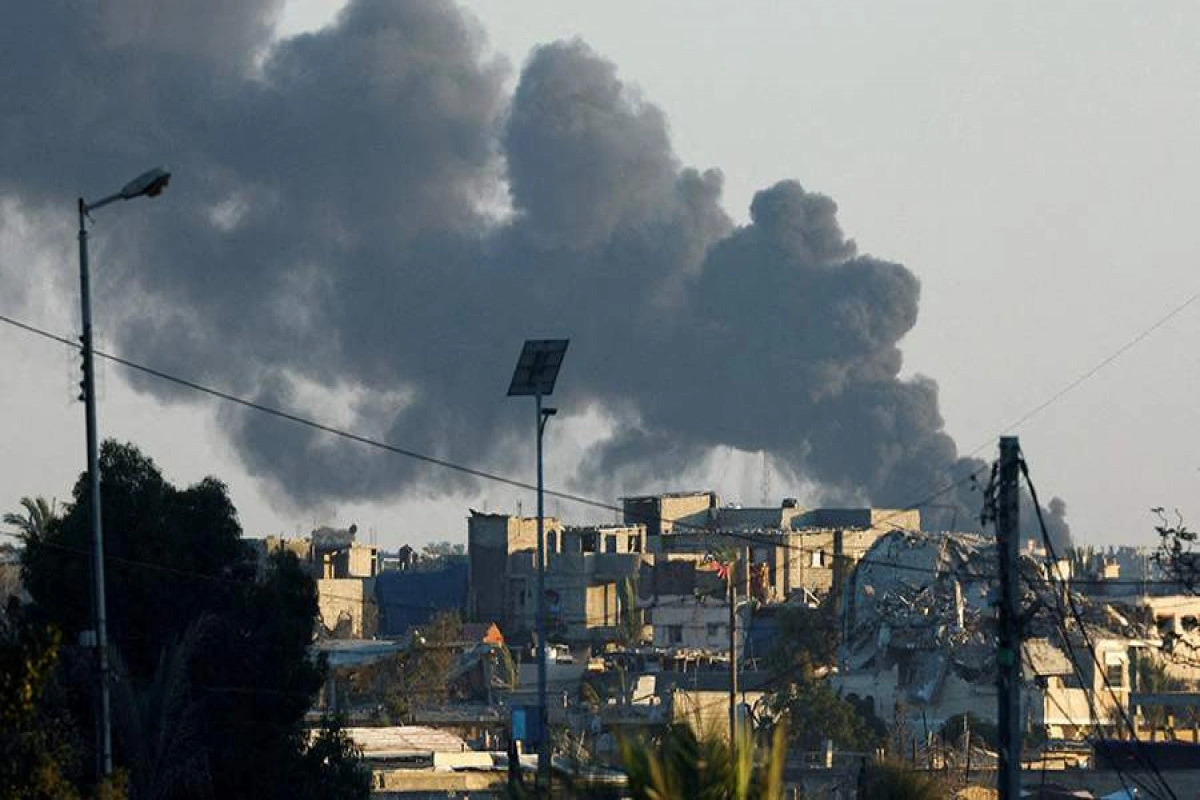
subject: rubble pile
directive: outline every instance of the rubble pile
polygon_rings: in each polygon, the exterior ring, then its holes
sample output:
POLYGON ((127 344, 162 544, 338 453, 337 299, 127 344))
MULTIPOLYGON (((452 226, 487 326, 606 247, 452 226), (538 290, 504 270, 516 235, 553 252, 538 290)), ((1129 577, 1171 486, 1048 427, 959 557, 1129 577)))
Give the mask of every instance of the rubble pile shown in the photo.
POLYGON ((936 684, 949 667, 964 673, 970 679, 989 669, 993 629, 988 594, 995 575, 995 547, 986 537, 964 534, 951 536, 899 530, 880 539, 861 562, 846 586, 846 625, 843 642, 843 666, 849 669, 886 668, 892 660, 909 661, 916 673, 913 683, 917 685, 936 684), (932 658, 906 658, 904 654, 929 653, 932 658))
MULTIPOLYGON (((911 700, 930 703, 950 672, 973 684, 994 680, 995 620, 992 601, 999 576, 995 541, 983 535, 896 531, 880 538, 849 576, 843 590, 844 616, 840 668, 848 672, 888 670, 898 666, 911 700)), ((1061 653, 1063 630, 1075 631, 1079 623, 1061 610, 1067 607, 1061 584, 1048 580, 1044 563, 1024 553, 1020 565, 1026 635, 1061 653)), ((1092 639, 1159 640, 1152 620, 1130 608, 1074 592, 1070 597, 1092 639)))

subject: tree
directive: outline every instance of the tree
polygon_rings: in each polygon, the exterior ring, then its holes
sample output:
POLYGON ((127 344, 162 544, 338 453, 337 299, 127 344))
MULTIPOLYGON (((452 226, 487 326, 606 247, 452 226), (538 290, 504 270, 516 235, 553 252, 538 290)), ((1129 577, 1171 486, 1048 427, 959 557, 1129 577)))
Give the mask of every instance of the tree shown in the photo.
POLYGON ((19 501, 25 513, 6 513, 3 518, 3 523, 15 527, 24 540, 36 539, 47 535, 57 519, 57 503, 53 500, 48 501, 43 497, 39 496, 35 498, 24 497, 19 501))
POLYGON ((1153 557, 1154 561, 1169 579, 1178 583, 1187 591, 1195 593, 1200 582, 1200 553, 1197 549, 1197 533, 1189 529, 1184 523, 1182 516, 1176 510, 1174 520, 1169 519, 1164 509, 1159 507, 1150 510, 1159 518, 1155 530, 1159 537, 1159 546, 1153 557))
POLYGON ((636 800, 664 800, 668 798, 697 798, 701 800, 776 800, 782 796, 783 767, 786 755, 786 734, 783 726, 777 727, 767 747, 757 747, 750 732, 743 728, 733 743, 713 731, 699 737, 690 725, 674 723, 653 743, 643 739, 621 740, 620 747, 622 765, 628 779, 628 796, 636 800))
POLYGON ((114 693, 114 710, 121 737, 127 744, 131 788, 137 800, 157 800, 170 797, 174 791, 200 793, 207 791, 211 781, 207 752, 201 742, 202 710, 199 699, 192 691, 188 674, 191 663, 203 643, 206 630, 212 623, 212 618, 200 617, 191 624, 179 640, 161 652, 158 668, 148 681, 138 685, 128 678, 117 652, 114 667, 118 677, 114 693))
POLYGON ((458 654, 463 638, 463 624, 457 612, 443 612, 434 616, 427 625, 412 631, 411 642, 406 650, 367 666, 350 671, 349 687, 352 700, 380 702, 393 722, 407 722, 414 706, 443 704, 453 695, 450 681, 451 671, 458 661, 458 654))
POLYGON ((422 549, 427 558, 435 558, 458 557, 466 555, 466 549, 464 544, 460 543, 452 543, 448 541, 428 542, 422 549))
POLYGON ((302 779, 297 781, 299 792, 290 796, 296 800, 357 800, 368 797, 371 791, 371 773, 363 765, 360 751, 342 728, 340 718, 326 716, 300 761, 299 770, 302 779))
POLYGON ((0 616, 0 798, 78 798, 79 794, 75 785, 80 767, 74 730, 62 709, 60 699, 52 696, 62 637, 55 628, 36 623, 14 598, 0 616))
POLYGON ((859 752, 870 752, 885 740, 887 727, 880 721, 867 717, 852 703, 838 695, 825 680, 816 679, 809 673, 772 695, 766 704, 775 717, 785 720, 791 733, 791 744, 804 751, 818 751, 826 740, 832 741, 837 749, 859 752))
POLYGON ((834 605, 835 601, 831 592, 817 608, 799 607, 784 607, 779 614, 778 631, 767 660, 774 671, 805 670, 814 667, 829 666, 835 664, 839 642, 839 625, 834 605))
MULTIPOLYGON (((163 730, 183 726, 195 732, 196 746, 208 759, 212 796, 296 796, 304 787, 301 766, 309 747, 303 717, 323 682, 323 667, 308 656, 318 609, 315 584, 291 553, 274 553, 260 574, 252 551, 243 543, 237 515, 223 483, 210 477, 182 490, 166 482, 156 465, 133 446, 106 441, 100 450, 101 490, 104 514, 110 648, 118 655, 129 695, 161 704, 165 712, 152 724, 163 730), (188 630, 206 618, 202 647, 193 645, 186 659, 180 650, 189 638, 188 630)), ((57 627, 69 641, 90 626, 89 565, 89 491, 85 475, 76 484, 68 514, 43 537, 28 541, 24 556, 26 583, 42 618, 57 627)), ((161 756, 161 749, 140 747, 134 727, 116 727, 114 747, 119 764, 135 767, 136 776, 152 774, 139 760, 147 752, 161 756)), ((70 710, 82 729, 92 727, 91 686, 80 686, 70 710)), ((188 780, 165 779, 168 796, 180 796, 188 780)), ((131 718, 149 721, 144 708, 131 718)))
POLYGON ((909 769, 897 764, 874 764, 865 768, 860 783, 858 797, 862 800, 940 800, 951 795, 950 789, 934 776, 909 769))

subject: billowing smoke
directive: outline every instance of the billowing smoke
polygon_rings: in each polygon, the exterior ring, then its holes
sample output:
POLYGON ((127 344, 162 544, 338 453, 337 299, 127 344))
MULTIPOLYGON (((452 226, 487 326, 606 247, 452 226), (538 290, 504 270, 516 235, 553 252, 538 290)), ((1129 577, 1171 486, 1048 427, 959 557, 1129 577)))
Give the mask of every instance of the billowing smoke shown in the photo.
MULTIPOLYGON (((578 487, 603 494, 653 476, 685 474, 717 446, 769 453, 774 464, 827 501, 906 505, 971 473, 981 462, 960 458, 939 414, 936 383, 927 378, 901 379, 900 341, 917 320, 920 283, 906 267, 860 253, 838 225, 835 202, 788 180, 762 190, 753 200, 750 224, 737 228, 721 208, 722 175, 679 164, 663 113, 618 78, 616 68, 578 41, 549 44, 531 54, 511 95, 504 89, 509 67, 484 56, 484 32, 449 2, 352 0, 332 26, 313 34, 273 42, 276 0, 200 4, 119 0, 101 4, 51 0, 14 7, 0 31, 0 194, 31 209, 68 207, 79 187, 110 187, 144 166, 166 161, 177 175, 169 197, 97 228, 105 263, 126 265, 100 282, 102 317, 123 355, 283 407, 329 406, 345 425, 447 459, 504 466, 518 431, 502 394, 519 342, 534 335, 568 334, 574 342, 558 400, 565 409, 598 408, 613 424, 613 434, 586 453, 575 478, 578 487)), ((246 411, 226 411, 222 426, 248 468, 298 504, 466 490, 461 479, 246 411)), ((932 527, 973 527, 980 499, 961 483, 925 510, 932 527)), ((147 379, 138 388, 181 403, 191 396, 147 379)), ((1061 504, 1050 520, 1065 537, 1061 504)))

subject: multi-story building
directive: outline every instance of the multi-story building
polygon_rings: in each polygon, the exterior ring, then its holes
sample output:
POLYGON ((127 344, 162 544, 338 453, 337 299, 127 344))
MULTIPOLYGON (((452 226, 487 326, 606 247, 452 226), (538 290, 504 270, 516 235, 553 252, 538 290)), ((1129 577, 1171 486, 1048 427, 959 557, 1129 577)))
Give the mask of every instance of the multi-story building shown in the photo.
MULTIPOLYGON (((523 551, 535 553, 537 546, 537 518, 471 511, 468 520, 468 582, 467 615, 475 621, 509 621, 509 611, 518 600, 510 596, 509 556, 523 551)), ((552 549, 548 544, 557 542, 562 526, 557 518, 546 517, 543 526, 548 552, 552 549)), ((501 625, 506 634, 512 634, 508 626, 501 625)))
MULTIPOLYGON (((597 643, 624 638, 641 638, 641 626, 633 616, 636 590, 633 583, 645 558, 646 532, 642 525, 612 525, 561 527, 555 519, 553 527, 547 524, 546 547, 547 568, 545 582, 549 629, 548 638, 573 644, 597 643)), ((506 517, 503 523, 489 519, 469 536, 471 564, 503 563, 503 571, 492 569, 504 579, 502 592, 497 589, 496 575, 485 576, 477 588, 473 570, 471 593, 476 599, 476 619, 488 615, 503 620, 502 626, 508 635, 527 635, 536 629, 536 532, 532 539, 522 535, 514 518, 506 517), (507 537, 509 552, 500 562, 497 531, 513 529, 517 535, 507 537)))
POLYGON ((838 592, 841 580, 878 538, 893 530, 920 530, 920 511, 870 508, 806 509, 789 497, 776 507, 721 506, 715 492, 694 492, 624 498, 625 522, 644 522, 647 526, 647 551, 657 554, 686 554, 701 555, 735 551, 757 569, 766 566, 766 598, 781 601, 799 593, 815 601, 817 596, 838 592))
MULTIPOLYGON (((730 646, 729 607, 726 591, 726 580, 717 572, 715 563, 692 559, 673 559, 658 557, 654 563, 645 565, 638 586, 640 603, 646 614, 646 621, 652 629, 652 640, 655 647, 672 650, 691 650, 728 652, 730 646)), ((739 628, 737 638, 740 651, 742 632, 739 628)))
POLYGON ((282 551, 294 554, 316 582, 320 620, 325 633, 344 638, 370 638, 377 633, 379 616, 375 593, 375 581, 380 568, 377 547, 356 543, 357 527, 352 525, 346 529, 327 527, 318 528, 305 538, 285 538, 270 536, 253 542, 261 570, 265 567, 267 558, 273 554, 282 551))

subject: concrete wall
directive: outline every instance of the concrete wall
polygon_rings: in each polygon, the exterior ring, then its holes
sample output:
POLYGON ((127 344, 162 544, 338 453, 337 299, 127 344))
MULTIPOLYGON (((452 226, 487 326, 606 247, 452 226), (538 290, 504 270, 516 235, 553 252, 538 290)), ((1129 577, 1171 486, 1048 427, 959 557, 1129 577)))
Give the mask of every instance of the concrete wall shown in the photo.
POLYGON ((678 523, 685 525, 702 525, 707 522, 710 509, 715 509, 719 502, 714 492, 695 492, 623 498, 624 522, 628 524, 645 524, 649 537, 656 538, 663 534, 670 534, 678 523))
POLYGON ((338 560, 339 565, 344 564, 344 577, 375 577, 378 569, 378 553, 376 547, 356 544, 339 554, 338 560))
MULTIPOLYGON (((677 689, 672 692, 670 699, 670 718, 672 722, 682 722, 690 724, 699 733, 711 733, 727 738, 729 731, 729 691, 683 690, 677 689)), ((765 694, 760 691, 746 691, 739 694, 738 701, 753 709, 765 694)))
POLYGON ((368 578, 377 576, 378 557, 377 548, 372 546, 357 544, 353 544, 349 546, 323 555, 323 561, 322 578, 368 578))
MULTIPOLYGON (((660 596, 657 605, 651 609, 650 615, 654 647, 705 650, 728 652, 729 647, 729 605, 719 600, 710 600, 701 604, 694 597, 674 596, 660 596)), ((741 646, 741 632, 739 628, 739 649, 741 646)))
POLYGON ((899 686, 899 666, 889 670, 856 672, 831 676, 831 685, 843 695, 853 694, 859 697, 873 699, 875 715, 890 724, 894 717, 897 701, 902 700, 906 713, 906 723, 910 731, 938 730, 953 716, 970 712, 981 718, 994 721, 997 707, 996 692, 993 683, 969 683, 953 673, 947 674, 933 703, 924 704, 914 701, 906 688, 899 686))
POLYGON ((646 551, 646 527, 640 524, 624 525, 576 526, 564 528, 561 535, 557 540, 554 552, 566 554, 593 553, 640 553, 646 551))
MULTIPOLYGON (((549 597, 550 638, 574 644, 599 642, 614 638, 620 615, 620 584, 627 578, 637 575, 644 556, 638 553, 557 553, 549 557, 545 584, 549 597)), ((508 559, 508 603, 506 607, 509 625, 505 633, 531 632, 535 627, 537 601, 535 559, 534 553, 513 553, 508 559)))
MULTIPOLYGON (((468 616, 475 621, 495 621, 497 611, 510 609, 515 603, 508 595, 509 583, 506 568, 510 554, 522 551, 537 551, 537 517, 516 517, 505 514, 489 514, 474 512, 468 521, 468 616)), ((544 527, 547 539, 555 539, 556 544, 562 525, 556 518, 546 517, 544 527)))
POLYGON ((330 631, 335 630, 344 619, 349 621, 349 635, 354 638, 370 638, 377 633, 378 617, 374 601, 374 587, 375 579, 371 578, 317 579, 319 615, 323 626, 330 631))

